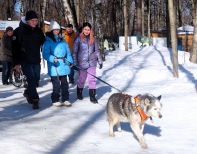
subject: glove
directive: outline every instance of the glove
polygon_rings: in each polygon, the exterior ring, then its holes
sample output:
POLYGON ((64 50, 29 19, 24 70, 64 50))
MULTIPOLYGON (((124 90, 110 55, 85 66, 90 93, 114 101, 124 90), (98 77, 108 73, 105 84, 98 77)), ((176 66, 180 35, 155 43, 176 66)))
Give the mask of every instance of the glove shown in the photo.
POLYGON ((100 70, 103 66, 104 65, 100 64, 99 68, 100 70))
POLYGON ((75 66, 73 66, 74 70, 79 71, 79 70, 80 69, 75 66))

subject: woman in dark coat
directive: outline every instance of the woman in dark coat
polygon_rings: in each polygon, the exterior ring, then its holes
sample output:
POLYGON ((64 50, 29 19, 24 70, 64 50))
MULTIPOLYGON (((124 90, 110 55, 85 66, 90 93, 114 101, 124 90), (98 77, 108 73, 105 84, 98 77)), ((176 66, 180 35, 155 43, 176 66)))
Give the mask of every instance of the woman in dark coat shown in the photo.
POLYGON ((90 101, 93 103, 98 103, 97 99, 95 98, 96 92, 96 81, 94 77, 92 75, 96 76, 96 66, 98 62, 100 70, 102 67, 102 59, 100 55, 98 44, 96 39, 93 35, 91 24, 87 22, 85 22, 82 27, 82 32, 77 37, 74 42, 73 46, 73 50, 72 54, 74 63, 74 66, 79 66, 79 67, 84 70, 79 70, 79 77, 77 87, 77 96, 79 100, 82 100, 83 98, 82 93, 86 79, 88 78, 89 92, 90 97, 90 101), (86 72, 87 70, 88 74, 86 72))

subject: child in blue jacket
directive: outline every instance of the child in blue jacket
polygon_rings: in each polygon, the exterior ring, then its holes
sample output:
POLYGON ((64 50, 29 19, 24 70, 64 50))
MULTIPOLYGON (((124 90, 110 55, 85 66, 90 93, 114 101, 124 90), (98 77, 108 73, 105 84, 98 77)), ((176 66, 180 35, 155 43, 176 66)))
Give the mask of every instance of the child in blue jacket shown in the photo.
POLYGON ((43 46, 43 51, 42 49, 43 57, 47 62, 48 70, 48 74, 51 78, 51 81, 53 86, 53 90, 51 95, 52 105, 55 106, 71 106, 71 104, 69 101, 69 95, 68 88, 67 75, 70 74, 70 65, 72 65, 73 61, 68 45, 60 34, 60 25, 55 21, 51 21, 50 26, 50 32, 46 33, 46 40, 43 46), (62 100, 60 102, 60 92, 62 100))

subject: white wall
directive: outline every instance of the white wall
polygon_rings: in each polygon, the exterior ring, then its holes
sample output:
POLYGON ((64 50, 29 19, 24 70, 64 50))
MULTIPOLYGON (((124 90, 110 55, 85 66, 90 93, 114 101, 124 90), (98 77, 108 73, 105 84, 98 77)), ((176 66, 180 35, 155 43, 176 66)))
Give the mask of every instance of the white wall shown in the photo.
MULTIPOLYGON (((137 46, 137 37, 133 36, 129 36, 131 37, 128 37, 128 48, 131 49, 132 49, 133 46, 137 46)), ((120 36, 119 39, 119 50, 125 50, 125 37, 124 36, 120 36)))
POLYGON ((153 37, 153 46, 156 46, 167 47, 167 38, 165 37, 153 37))
MULTIPOLYGON (((167 47, 167 38, 165 37, 154 37, 153 36, 152 41, 151 45, 153 46, 156 46, 167 47)), ((135 36, 129 36, 128 39, 128 45, 129 49, 137 49, 141 47, 139 46, 143 45, 139 42, 137 42, 137 37, 135 36)), ((125 50, 125 38, 124 36, 120 36, 119 39, 119 50, 125 50)), ((150 45, 147 43, 142 44, 148 46, 150 45)))
MULTIPOLYGON (((141 47, 139 46, 143 45, 139 42, 137 42, 137 37, 135 36, 129 36, 128 39, 128 48, 131 49, 136 49, 141 47)), ((124 36, 120 36, 119 39, 119 50, 125 50, 125 37, 124 36)), ((150 45, 147 43, 142 44, 148 46, 150 45)))
POLYGON ((15 28, 19 27, 19 25, 20 21, 4 21, 0 20, 0 30, 7 30, 5 29, 9 26, 13 27, 13 29, 17 29, 15 28))

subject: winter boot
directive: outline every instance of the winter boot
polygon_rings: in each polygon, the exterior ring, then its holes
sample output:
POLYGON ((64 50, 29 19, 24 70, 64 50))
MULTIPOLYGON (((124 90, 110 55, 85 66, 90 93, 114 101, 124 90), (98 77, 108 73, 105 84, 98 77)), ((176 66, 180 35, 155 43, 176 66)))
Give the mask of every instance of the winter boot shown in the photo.
POLYGON ((35 109, 39 109, 39 104, 38 106, 39 101, 38 103, 39 100, 37 99, 33 99, 33 103, 32 108, 35 109))
POLYGON ((95 97, 96 93, 96 89, 89 89, 89 91, 90 101, 95 104, 98 103, 97 99, 95 97))
POLYGON ((79 100, 83 100, 83 98, 82 94, 83 88, 78 88, 77 86, 77 97, 79 100))
POLYGON ((25 92, 23 95, 26 99, 29 104, 32 104, 33 102, 32 98, 27 94, 25 92))

